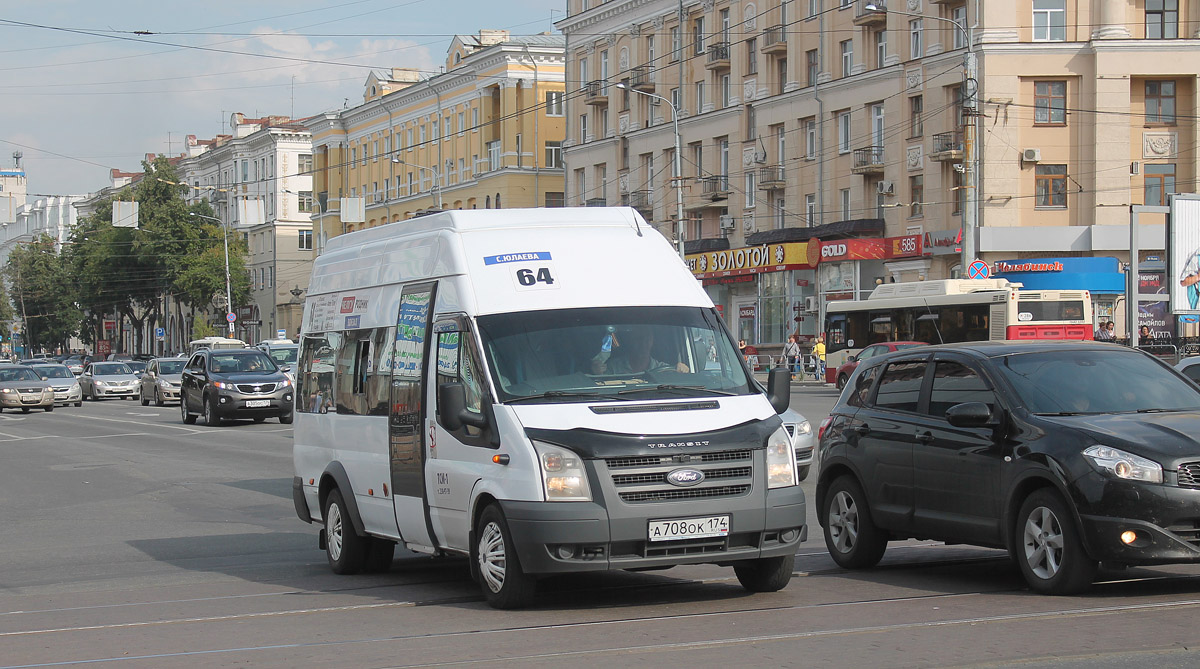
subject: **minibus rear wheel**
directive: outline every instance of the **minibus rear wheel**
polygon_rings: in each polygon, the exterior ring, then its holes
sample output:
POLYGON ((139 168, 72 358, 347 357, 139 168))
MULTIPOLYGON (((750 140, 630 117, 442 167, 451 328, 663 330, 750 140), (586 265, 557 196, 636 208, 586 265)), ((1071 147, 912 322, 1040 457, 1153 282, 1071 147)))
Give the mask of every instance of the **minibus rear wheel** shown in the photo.
POLYGON ((480 585, 489 605, 498 609, 514 609, 526 606, 532 599, 536 589, 536 580, 524 573, 504 515, 498 505, 492 504, 483 511, 478 522, 475 535, 476 539, 474 559, 478 569, 480 585))
POLYGON ((354 574, 360 572, 366 559, 367 539, 358 535, 346 510, 344 501, 339 489, 333 489, 327 496, 324 513, 327 558, 333 572, 337 574, 354 574))

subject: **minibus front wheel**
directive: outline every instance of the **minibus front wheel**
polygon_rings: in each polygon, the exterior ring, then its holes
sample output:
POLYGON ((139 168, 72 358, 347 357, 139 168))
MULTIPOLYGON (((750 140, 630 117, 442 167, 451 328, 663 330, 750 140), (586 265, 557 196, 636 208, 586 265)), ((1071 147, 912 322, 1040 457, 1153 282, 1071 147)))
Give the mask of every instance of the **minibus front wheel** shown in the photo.
POLYGON ((479 519, 475 535, 477 539, 474 556, 478 570, 480 585, 489 605, 498 609, 514 609, 523 607, 531 601, 536 589, 536 580, 524 573, 504 515, 497 504, 492 504, 485 509, 479 519))

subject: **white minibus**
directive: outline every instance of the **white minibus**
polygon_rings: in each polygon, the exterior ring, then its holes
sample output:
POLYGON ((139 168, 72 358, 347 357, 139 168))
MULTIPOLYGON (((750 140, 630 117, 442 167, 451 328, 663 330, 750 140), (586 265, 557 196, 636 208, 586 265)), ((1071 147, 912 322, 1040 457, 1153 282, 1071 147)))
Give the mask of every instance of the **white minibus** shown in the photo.
POLYGON ((466 556, 488 602, 499 609, 528 604, 539 575, 615 569, 653 569, 700 562, 732 566, 742 586, 752 591, 777 591, 790 581, 795 550, 806 537, 804 496, 798 484, 794 451, 780 416, 789 403, 789 372, 773 369, 765 387, 756 382, 709 298, 666 240, 629 207, 446 211, 333 238, 315 260, 304 311, 298 360, 293 495, 299 518, 323 523, 318 542, 337 574, 389 569, 396 544, 419 553, 466 556))

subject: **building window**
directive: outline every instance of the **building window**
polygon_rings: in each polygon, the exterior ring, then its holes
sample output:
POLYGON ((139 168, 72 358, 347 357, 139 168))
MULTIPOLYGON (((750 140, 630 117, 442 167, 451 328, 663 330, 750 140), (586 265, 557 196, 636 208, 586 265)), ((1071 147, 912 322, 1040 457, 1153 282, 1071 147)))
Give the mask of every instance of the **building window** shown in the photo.
POLYGON ((1174 125, 1176 121, 1175 108, 1176 85, 1174 81, 1167 80, 1163 81, 1145 81, 1145 90, 1146 124, 1157 124, 1174 125))
POLYGON ((804 121, 805 145, 805 157, 810 160, 815 159, 817 155, 817 131, 815 119, 808 119, 804 121))
POLYGON ((695 19, 693 26, 693 39, 694 55, 703 55, 705 51, 704 17, 695 19))
POLYGON ((547 141, 545 147, 545 159, 546 167, 551 168, 563 168, 563 162, 562 141, 547 141))
POLYGON ((840 189, 841 220, 851 220, 851 192, 850 188, 840 189))
POLYGON ((923 96, 914 96, 910 98, 910 138, 915 138, 923 136, 923 121, 922 117, 923 111, 923 96))
POLYGON ((1066 104, 1065 99, 1066 81, 1041 81, 1035 83, 1035 124, 1063 125, 1066 123, 1065 110, 1066 104))
POLYGON ((681 56, 682 44, 682 34, 680 26, 675 26, 670 29, 670 35, 672 47, 671 56, 671 62, 678 62, 681 56))
POLYGON ((952 214, 957 215, 961 215, 965 208, 967 191, 966 186, 965 172, 955 169, 951 169, 953 192, 952 203, 952 214))
POLYGON ((1066 41, 1066 0, 1033 0, 1033 41, 1066 41))
POLYGON ((702 112, 705 104, 705 98, 704 81, 699 81, 695 83, 696 108, 697 112, 702 112))
POLYGON ((550 91, 545 93, 545 107, 547 116, 563 116, 564 110, 564 93, 559 91, 550 91))
POLYGON ((298 169, 301 174, 306 174, 312 172, 314 164, 312 154, 300 154, 298 157, 298 169))
POLYGON ((744 183, 745 209, 753 209, 756 204, 756 173, 751 169, 744 174, 744 183))
POLYGON ((1064 208, 1068 205, 1066 201, 1067 181, 1067 168, 1066 164, 1048 165, 1038 164, 1035 171, 1035 206, 1047 208, 1064 208))
POLYGON ((1178 0, 1145 0, 1145 23, 1146 39, 1169 39, 1178 37, 1178 0))
POLYGON ((840 154, 850 153, 851 149, 851 112, 841 112, 837 114, 838 136, 838 149, 840 154))
POLYGON ((746 43, 747 45, 747 74, 757 74, 757 42, 756 38, 749 38, 746 43))
POLYGON ((301 191, 298 195, 298 212, 312 212, 314 201, 312 191, 301 191))
POLYGON ((565 207, 565 200, 564 193, 560 192, 545 192, 545 207, 552 208, 565 207))
POLYGON ((840 48, 842 68, 842 76, 845 77, 851 76, 853 65, 853 40, 845 40, 840 42, 840 48))
POLYGON ((588 126, 588 116, 586 113, 579 116, 579 142, 585 142, 589 141, 588 126))
POLYGON ((816 220, 817 216, 816 205, 816 197, 815 193, 810 193, 805 195, 805 213, 806 223, 810 228, 817 224, 816 220))
POLYGON ((922 19, 914 19, 909 21, 910 31, 910 59, 919 59, 923 54, 923 23, 922 19))
POLYGON ((720 82, 721 90, 721 107, 724 108, 730 106, 731 96, 731 80, 730 75, 726 74, 721 76, 720 82))
POLYGON ((911 202, 910 209, 910 218, 916 218, 923 216, 923 202, 924 198, 923 179, 923 175, 914 175, 909 177, 911 202))
POLYGON ((671 89, 670 94, 670 99, 671 103, 675 110, 682 111, 681 105, 681 101, 680 88, 676 87, 671 89))
POLYGON ((1144 204, 1152 206, 1168 206, 1168 195, 1175 193, 1175 164, 1146 164, 1144 168, 1144 204))
POLYGON ((299 230, 298 245, 299 250, 313 250, 313 235, 312 230, 299 230))
POLYGON ((501 169, 501 140, 494 140, 487 143, 488 160, 489 164, 489 170, 493 171, 501 169))
POLYGON ((887 29, 882 29, 874 32, 874 39, 876 58, 876 67, 881 68, 885 66, 887 50, 887 29))
POLYGON ((806 64, 807 86, 814 86, 817 82, 819 71, 819 57, 818 50, 814 49, 805 52, 806 64))
POLYGON ((958 27, 953 30, 953 35, 952 42, 955 49, 967 47, 967 9, 965 4, 953 8, 950 13, 950 18, 958 27))

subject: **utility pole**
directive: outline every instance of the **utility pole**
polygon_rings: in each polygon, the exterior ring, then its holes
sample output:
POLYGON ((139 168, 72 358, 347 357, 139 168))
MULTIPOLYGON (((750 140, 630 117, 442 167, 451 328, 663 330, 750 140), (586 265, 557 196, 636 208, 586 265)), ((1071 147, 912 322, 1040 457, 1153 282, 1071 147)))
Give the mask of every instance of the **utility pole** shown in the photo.
POLYGON ((24 299, 23 282, 21 275, 21 267, 22 261, 18 260, 16 264, 17 272, 17 279, 19 296, 19 300, 21 304, 23 326, 21 335, 24 339, 24 348, 27 358, 32 352, 30 349, 30 340, 31 330, 24 299))

